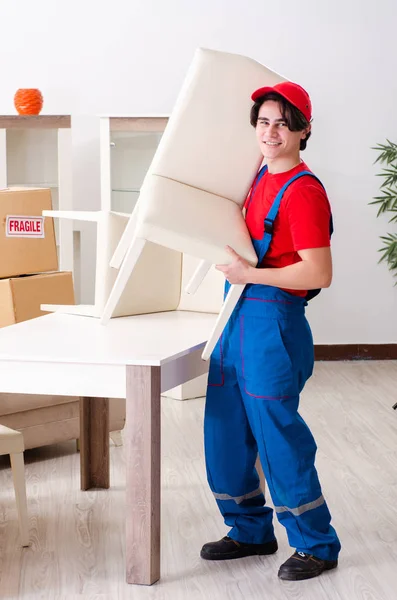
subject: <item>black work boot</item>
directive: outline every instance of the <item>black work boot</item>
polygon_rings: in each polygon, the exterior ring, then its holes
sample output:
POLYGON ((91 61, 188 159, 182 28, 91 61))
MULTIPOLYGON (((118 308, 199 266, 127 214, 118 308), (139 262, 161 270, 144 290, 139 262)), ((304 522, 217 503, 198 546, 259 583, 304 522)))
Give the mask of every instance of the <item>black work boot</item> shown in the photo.
POLYGON ((235 559, 255 555, 269 555, 275 553, 278 548, 277 540, 275 539, 269 542, 262 544, 253 544, 238 542, 226 536, 219 541, 206 543, 202 548, 200 554, 201 558, 208 560, 220 560, 235 559))
POLYGON ((284 580, 303 580, 313 578, 319 575, 324 571, 330 570, 337 567, 339 561, 335 560, 323 560, 312 555, 296 551, 286 562, 281 565, 278 573, 278 577, 284 580))

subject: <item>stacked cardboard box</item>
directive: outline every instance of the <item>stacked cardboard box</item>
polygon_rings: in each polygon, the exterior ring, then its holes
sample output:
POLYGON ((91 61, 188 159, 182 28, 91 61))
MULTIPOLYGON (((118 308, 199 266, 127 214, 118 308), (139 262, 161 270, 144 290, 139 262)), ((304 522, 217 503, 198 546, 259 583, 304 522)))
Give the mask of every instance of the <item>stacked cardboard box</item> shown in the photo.
POLYGON ((0 328, 45 314, 40 308, 40 304, 74 304, 74 296, 72 272, 58 272, 58 262, 53 219, 42 216, 42 210, 52 210, 51 193, 49 189, 35 188, 7 188, 0 191, 0 328))

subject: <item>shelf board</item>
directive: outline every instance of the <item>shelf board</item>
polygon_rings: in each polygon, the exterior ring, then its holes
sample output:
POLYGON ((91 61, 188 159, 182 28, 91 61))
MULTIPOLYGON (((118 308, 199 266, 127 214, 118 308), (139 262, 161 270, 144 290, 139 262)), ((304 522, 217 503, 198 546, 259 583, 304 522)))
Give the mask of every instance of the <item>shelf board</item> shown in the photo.
POLYGON ((155 132, 162 133, 164 130, 168 122, 168 117, 109 117, 110 127, 110 131, 126 131, 149 132, 155 132))
POLYGON ((8 182, 8 187, 29 188, 43 188, 58 189, 59 186, 58 183, 50 182, 33 182, 25 183, 27 182, 21 183, 20 182, 14 183, 8 182))
POLYGON ((111 134, 111 148, 113 143, 115 147, 120 142, 129 141, 133 139, 145 137, 145 138, 152 137, 157 139, 156 148, 158 144, 158 138, 162 136, 164 132, 162 131, 150 131, 120 130, 113 131, 112 129, 111 134))
POLYGON ((21 115, 0 115, 0 128, 21 129, 46 129, 71 128, 71 115, 39 115, 35 116, 21 115))

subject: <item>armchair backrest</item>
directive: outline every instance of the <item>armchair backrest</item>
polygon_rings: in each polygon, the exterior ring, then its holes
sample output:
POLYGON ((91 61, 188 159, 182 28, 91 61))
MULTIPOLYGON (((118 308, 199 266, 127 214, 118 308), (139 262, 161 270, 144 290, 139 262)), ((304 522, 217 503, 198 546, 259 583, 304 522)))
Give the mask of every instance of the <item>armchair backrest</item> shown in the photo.
POLYGON ((251 95, 254 90, 265 85, 273 85, 285 79, 254 60, 240 55, 198 48, 195 55, 147 175, 159 175, 229 199, 241 205, 263 158, 258 147, 249 117, 252 104, 251 95))

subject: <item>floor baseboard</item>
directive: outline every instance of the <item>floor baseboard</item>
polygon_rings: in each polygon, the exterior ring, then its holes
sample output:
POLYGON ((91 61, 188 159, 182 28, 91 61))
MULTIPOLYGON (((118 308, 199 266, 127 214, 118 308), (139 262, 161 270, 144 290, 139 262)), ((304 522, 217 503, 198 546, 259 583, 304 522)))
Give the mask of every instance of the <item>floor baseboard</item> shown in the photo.
POLYGON ((334 361, 343 360, 347 361, 358 360, 397 360, 397 344, 351 344, 329 345, 315 345, 315 360, 320 361, 334 361))

